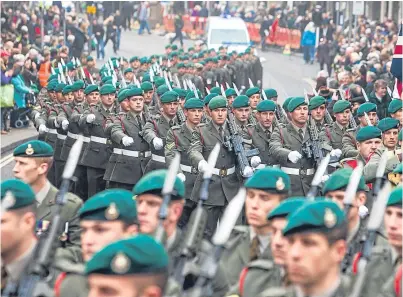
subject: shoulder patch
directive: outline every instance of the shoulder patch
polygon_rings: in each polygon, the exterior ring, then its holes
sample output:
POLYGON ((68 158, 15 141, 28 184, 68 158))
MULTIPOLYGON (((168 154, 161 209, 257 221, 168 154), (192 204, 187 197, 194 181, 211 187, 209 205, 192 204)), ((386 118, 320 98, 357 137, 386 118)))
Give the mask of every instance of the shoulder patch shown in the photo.
POLYGON ((247 267, 250 268, 257 268, 261 269, 268 270, 272 269, 274 267, 274 263, 272 260, 266 259, 258 259, 254 261, 248 263, 247 267))

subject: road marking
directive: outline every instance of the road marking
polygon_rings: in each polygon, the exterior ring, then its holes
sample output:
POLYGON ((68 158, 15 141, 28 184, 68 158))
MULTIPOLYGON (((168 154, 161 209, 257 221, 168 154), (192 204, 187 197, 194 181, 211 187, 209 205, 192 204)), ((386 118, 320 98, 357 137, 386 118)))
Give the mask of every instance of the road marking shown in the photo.
POLYGON ((14 161, 14 159, 13 154, 10 154, 6 156, 1 159, 0 160, 0 168, 2 168, 13 161, 14 161))

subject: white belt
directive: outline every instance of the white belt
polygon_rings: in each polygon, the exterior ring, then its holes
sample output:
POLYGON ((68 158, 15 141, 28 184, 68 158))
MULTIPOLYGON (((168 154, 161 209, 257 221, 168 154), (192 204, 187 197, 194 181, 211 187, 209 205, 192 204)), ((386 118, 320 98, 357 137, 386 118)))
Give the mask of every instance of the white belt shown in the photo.
POLYGON ((67 138, 67 135, 59 134, 58 133, 57 138, 63 140, 67 138))
POLYGON ((227 176, 232 174, 235 173, 235 166, 232 167, 228 169, 223 169, 213 168, 212 173, 219 176, 227 176))
POLYGON ((94 136, 91 136, 90 139, 91 141, 103 144, 106 144, 107 142, 107 138, 98 137, 94 136))
POLYGON ((192 173, 192 166, 191 166, 180 164, 180 166, 181 170, 185 172, 192 173))
POLYGON ((154 154, 151 155, 152 160, 163 163, 167 162, 165 160, 165 157, 154 154))
POLYGON ((70 133, 72 132, 67 132, 67 136, 69 137, 77 140, 79 136, 78 134, 70 133))
POLYGON ((48 133, 54 134, 58 134, 56 129, 48 129, 48 133))
POLYGON ((313 175, 315 173, 315 169, 314 168, 306 169, 307 170, 295 168, 284 167, 279 168, 286 173, 292 175, 313 175))
POLYGON ((90 141, 90 137, 83 137, 83 140, 85 143, 89 143, 90 141))
POLYGON ((151 156, 151 152, 149 151, 144 152, 136 151, 126 150, 124 149, 114 148, 113 151, 114 154, 118 154, 133 157, 138 157, 142 155, 144 155, 144 157, 149 157, 151 156))

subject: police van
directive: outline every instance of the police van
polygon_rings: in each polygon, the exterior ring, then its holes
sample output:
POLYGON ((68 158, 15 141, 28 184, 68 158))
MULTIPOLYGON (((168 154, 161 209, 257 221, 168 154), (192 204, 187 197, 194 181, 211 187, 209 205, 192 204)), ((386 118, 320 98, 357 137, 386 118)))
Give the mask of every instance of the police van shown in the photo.
POLYGON ((250 39, 248 31, 245 22, 240 18, 233 17, 229 18, 219 17, 209 17, 208 20, 205 31, 206 33, 205 40, 206 38, 206 43, 209 49, 214 49, 217 51, 220 46, 224 45, 228 47, 228 52, 234 51, 241 52, 245 51, 250 45, 250 39))

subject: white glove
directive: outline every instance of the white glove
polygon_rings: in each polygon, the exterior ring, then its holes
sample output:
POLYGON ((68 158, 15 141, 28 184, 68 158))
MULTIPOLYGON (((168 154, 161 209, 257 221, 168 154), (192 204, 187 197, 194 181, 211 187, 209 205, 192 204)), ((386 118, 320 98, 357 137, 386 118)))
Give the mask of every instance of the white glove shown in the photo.
POLYGON ((258 167, 261 163, 261 158, 258 156, 253 156, 251 159, 251 166, 254 168, 258 167))
POLYGON ((243 171, 242 174, 243 177, 249 177, 253 175, 253 170, 250 166, 246 166, 243 171))
POLYGON ((63 130, 67 130, 69 125, 69 121, 67 120, 63 120, 62 123, 62 128, 63 130))
POLYGON ((128 136, 124 136, 122 139, 122 144, 125 146, 129 146, 134 143, 134 142, 133 138, 128 136))
POLYGON ((321 180, 323 183, 327 181, 329 179, 329 175, 323 175, 321 179, 321 180))
POLYGON ((57 121, 57 119, 54 120, 54 125, 56 128, 60 128, 60 125, 57 121))
POLYGON ((206 162, 203 158, 203 160, 199 161, 198 166, 198 170, 199 172, 203 172, 207 169, 208 165, 207 160, 206 162))
POLYGON ((331 156, 339 158, 341 156, 342 152, 340 149, 335 149, 331 151, 330 154, 331 156))
POLYGON ((45 126, 47 125, 41 124, 38 129, 38 131, 40 134, 44 134, 44 133, 48 132, 48 128, 45 126))
POLYGON ((40 113, 38 113, 40 112, 36 113, 34 117, 34 121, 36 121, 39 116, 40 118, 40 113))
POLYGON ((163 145, 163 140, 161 138, 157 137, 156 136, 153 140, 153 145, 156 150, 158 150, 162 149, 163 145))
POLYGON ((93 114, 88 114, 86 120, 87 123, 92 123, 95 119, 95 115, 93 114))
POLYGON ((360 218, 365 218, 368 214, 369 212, 367 207, 363 205, 361 205, 358 210, 358 215, 359 213, 360 218))
POLYGON ((178 173, 177 176, 182 182, 185 182, 186 180, 186 176, 182 173, 178 173))
POLYGON ((296 163, 302 158, 302 155, 297 151, 292 151, 288 154, 288 158, 291 162, 295 164, 296 163))

